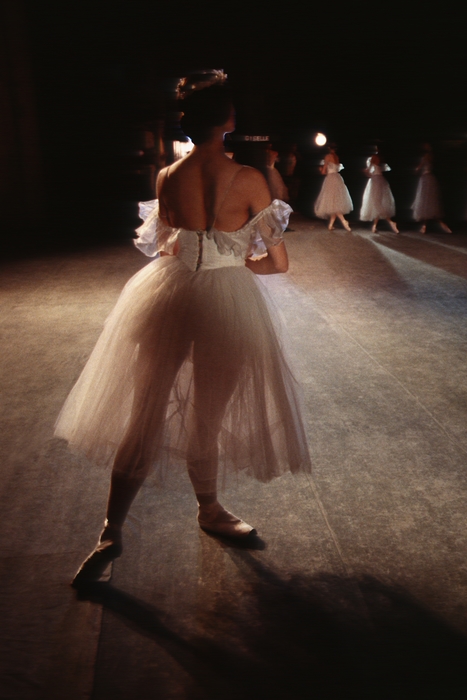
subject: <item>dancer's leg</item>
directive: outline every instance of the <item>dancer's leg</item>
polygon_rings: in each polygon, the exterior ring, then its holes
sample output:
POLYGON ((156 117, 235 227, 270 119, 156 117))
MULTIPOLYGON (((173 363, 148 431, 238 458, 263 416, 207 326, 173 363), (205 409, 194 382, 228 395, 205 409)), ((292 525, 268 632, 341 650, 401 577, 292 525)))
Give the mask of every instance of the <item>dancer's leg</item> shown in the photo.
POLYGON ((341 212, 337 213, 337 216, 341 222, 344 228, 349 232, 351 231, 350 225, 343 215, 341 212))
POLYGON ((188 461, 188 471, 198 503, 198 520, 201 527, 211 533, 233 537, 243 537, 255 532, 252 527, 222 507, 217 498, 218 446, 217 441, 227 404, 235 388, 241 364, 233 351, 229 362, 228 354, 212 352, 213 348, 209 348, 203 343, 196 344, 193 355, 195 388, 195 418, 190 446, 190 455, 188 461))
POLYGON ((96 547, 80 567, 72 583, 76 587, 99 579, 111 561, 120 556, 123 550, 121 531, 131 505, 147 475, 151 464, 151 446, 155 431, 162 429, 168 398, 177 373, 188 351, 189 343, 183 343, 167 361, 163 370, 155 376, 146 372, 145 363, 154 362, 150 352, 145 352, 141 348, 136 372, 135 391, 130 424, 116 454, 111 478, 105 522, 96 547), (146 402, 151 400, 151 392, 156 392, 157 401, 152 400, 153 411, 149 411, 146 402))
POLYGON ((123 550, 121 530, 131 505, 141 486, 143 480, 128 479, 115 472, 111 478, 105 523, 96 547, 80 567, 72 582, 75 587, 94 581, 100 578, 111 561, 120 556, 123 550))
POLYGON ((114 462, 108 500, 106 517, 109 524, 115 527, 122 527, 132 503, 148 474, 152 460, 151 447, 155 438, 163 426, 168 398, 179 369, 188 352, 189 343, 182 343, 171 356, 167 358, 162 369, 157 374, 146 371, 145 365, 153 363, 150 351, 140 351, 139 365, 141 371, 135 373, 137 377, 131 418, 129 426, 116 454, 114 462))
POLYGON ((399 230, 396 223, 392 220, 392 219, 388 218, 386 219, 391 228, 394 233, 399 233, 399 230))
POLYGON ((333 213, 330 217, 328 228, 329 231, 334 230, 334 222, 335 224, 336 215, 334 214, 333 213))
POLYGON ((373 220, 372 233, 376 233, 377 231, 377 226, 379 219, 380 218, 376 218, 373 220))
POLYGON ((127 478, 117 472, 112 474, 110 485, 106 516, 106 524, 114 529, 122 529, 132 503, 145 479, 143 478, 135 479, 127 478))

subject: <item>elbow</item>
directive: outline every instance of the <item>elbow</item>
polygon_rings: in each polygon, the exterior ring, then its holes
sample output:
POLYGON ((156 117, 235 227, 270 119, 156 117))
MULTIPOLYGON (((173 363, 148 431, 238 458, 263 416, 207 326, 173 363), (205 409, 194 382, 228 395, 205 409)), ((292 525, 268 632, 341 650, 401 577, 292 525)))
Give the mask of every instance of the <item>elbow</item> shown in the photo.
POLYGON ((288 260, 284 260, 286 261, 281 261, 280 263, 276 263, 275 267, 275 271, 278 273, 285 273, 289 270, 289 265, 288 260))

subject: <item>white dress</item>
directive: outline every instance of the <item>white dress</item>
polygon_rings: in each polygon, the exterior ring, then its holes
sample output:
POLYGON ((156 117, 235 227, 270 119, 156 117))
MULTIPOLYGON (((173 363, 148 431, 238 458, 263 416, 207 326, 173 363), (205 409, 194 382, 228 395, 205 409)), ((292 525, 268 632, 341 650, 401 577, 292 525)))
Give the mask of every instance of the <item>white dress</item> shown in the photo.
POLYGON ((244 264, 248 256, 265 254, 267 248, 280 242, 292 208, 277 199, 236 232, 184 230, 169 227, 159 218, 156 200, 139 205, 144 224, 138 229, 137 247, 150 257, 160 252, 172 253, 178 243, 176 255, 158 257, 136 274, 126 285, 78 381, 64 405, 56 425, 56 434, 96 463, 111 464, 123 437, 131 443, 132 464, 126 468, 125 475, 138 478, 150 464, 158 481, 178 463, 198 468, 200 481, 220 467, 222 472, 243 470, 263 482, 286 472, 311 471, 310 459, 301 414, 298 385, 287 362, 280 339, 280 325, 266 298, 264 286, 244 264))
POLYGON ((432 167, 431 160, 424 156, 421 161, 420 166, 420 175, 417 187, 415 199, 412 206, 413 214, 414 221, 424 221, 441 218, 443 214, 438 182, 435 176, 432 172, 432 167))
POLYGON ((382 173, 390 171, 388 164, 371 164, 371 157, 367 162, 367 169, 370 175, 363 196, 362 205, 360 213, 360 220, 365 221, 372 221, 376 219, 391 219, 395 214, 395 202, 389 184, 382 173))
POLYGON ((315 204, 315 215, 319 218, 327 219, 332 215, 338 213, 346 214, 353 210, 353 204, 348 190, 339 172, 343 169, 343 165, 331 162, 327 164, 327 173, 324 179, 322 187, 315 204))

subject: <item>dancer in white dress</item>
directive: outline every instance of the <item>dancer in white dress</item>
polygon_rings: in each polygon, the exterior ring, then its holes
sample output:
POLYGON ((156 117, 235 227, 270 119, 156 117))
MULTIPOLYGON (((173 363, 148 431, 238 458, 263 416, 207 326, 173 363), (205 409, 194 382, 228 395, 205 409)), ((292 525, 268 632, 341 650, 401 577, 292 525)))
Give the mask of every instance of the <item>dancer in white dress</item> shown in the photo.
POLYGON ((391 219, 395 214, 395 202, 389 184, 382 173, 390 171, 389 165, 381 162, 380 155, 377 153, 368 158, 366 172, 369 178, 363 196, 360 218, 363 221, 373 221, 372 232, 376 234, 378 221, 382 218, 386 220, 394 233, 399 233, 396 223, 391 219))
POLYGON ((289 264, 282 236, 291 210, 285 202, 271 200, 266 182, 260 172, 233 162, 224 154, 223 136, 234 129, 234 110, 223 86, 218 84, 195 91, 186 99, 182 126, 195 142, 193 152, 160 173, 157 184, 158 200, 141 206, 145 223, 140 227, 137 246, 150 256, 161 254, 127 283, 81 376, 67 400, 57 422, 56 433, 96 462, 113 465, 106 520, 96 548, 82 565, 73 582, 76 587, 99 578, 110 561, 122 553, 121 530, 131 504, 151 468, 159 479, 178 462, 186 463, 199 506, 198 519, 200 527, 216 535, 245 538, 255 533, 252 527, 223 508, 217 500, 218 470, 243 470, 264 482, 285 472, 310 472, 310 459, 300 411, 297 384, 285 358, 276 323, 256 275, 285 272, 289 264))
POLYGON ((412 206, 413 213, 413 217, 417 222, 421 222, 421 226, 419 232, 425 234, 428 220, 436 220, 443 231, 450 234, 452 231, 442 219, 443 214, 440 194, 438 182, 433 172, 433 152, 430 144, 426 143, 423 146, 423 155, 416 170, 419 174, 419 179, 414 202, 412 206))
POLYGON ((350 232, 351 230, 350 226, 344 215, 353 210, 353 205, 350 195, 341 175, 339 173, 343 168, 337 155, 335 146, 329 145, 329 152, 325 157, 320 169, 320 171, 325 177, 321 190, 315 203, 315 215, 319 218, 329 219, 328 230, 334 230, 334 224, 336 217, 340 220, 344 228, 350 232))

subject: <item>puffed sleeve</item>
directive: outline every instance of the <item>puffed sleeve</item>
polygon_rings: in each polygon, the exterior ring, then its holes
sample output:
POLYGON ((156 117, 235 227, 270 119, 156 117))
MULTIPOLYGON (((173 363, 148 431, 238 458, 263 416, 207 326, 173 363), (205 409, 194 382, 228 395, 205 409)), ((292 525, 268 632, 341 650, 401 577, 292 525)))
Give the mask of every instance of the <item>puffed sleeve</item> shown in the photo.
POLYGON ((136 229, 137 237, 134 241, 136 247, 149 257, 153 257, 158 253, 165 252, 173 255, 174 246, 176 242, 178 234, 178 230, 171 227, 164 223, 159 217, 159 211, 158 200, 152 200, 139 203, 139 215, 144 221, 143 225, 136 229))
POLYGON ((292 209, 288 204, 276 198, 269 206, 257 214, 249 223, 252 232, 248 257, 255 257, 264 255, 270 247, 277 245, 283 240, 283 233, 287 227, 292 209))

